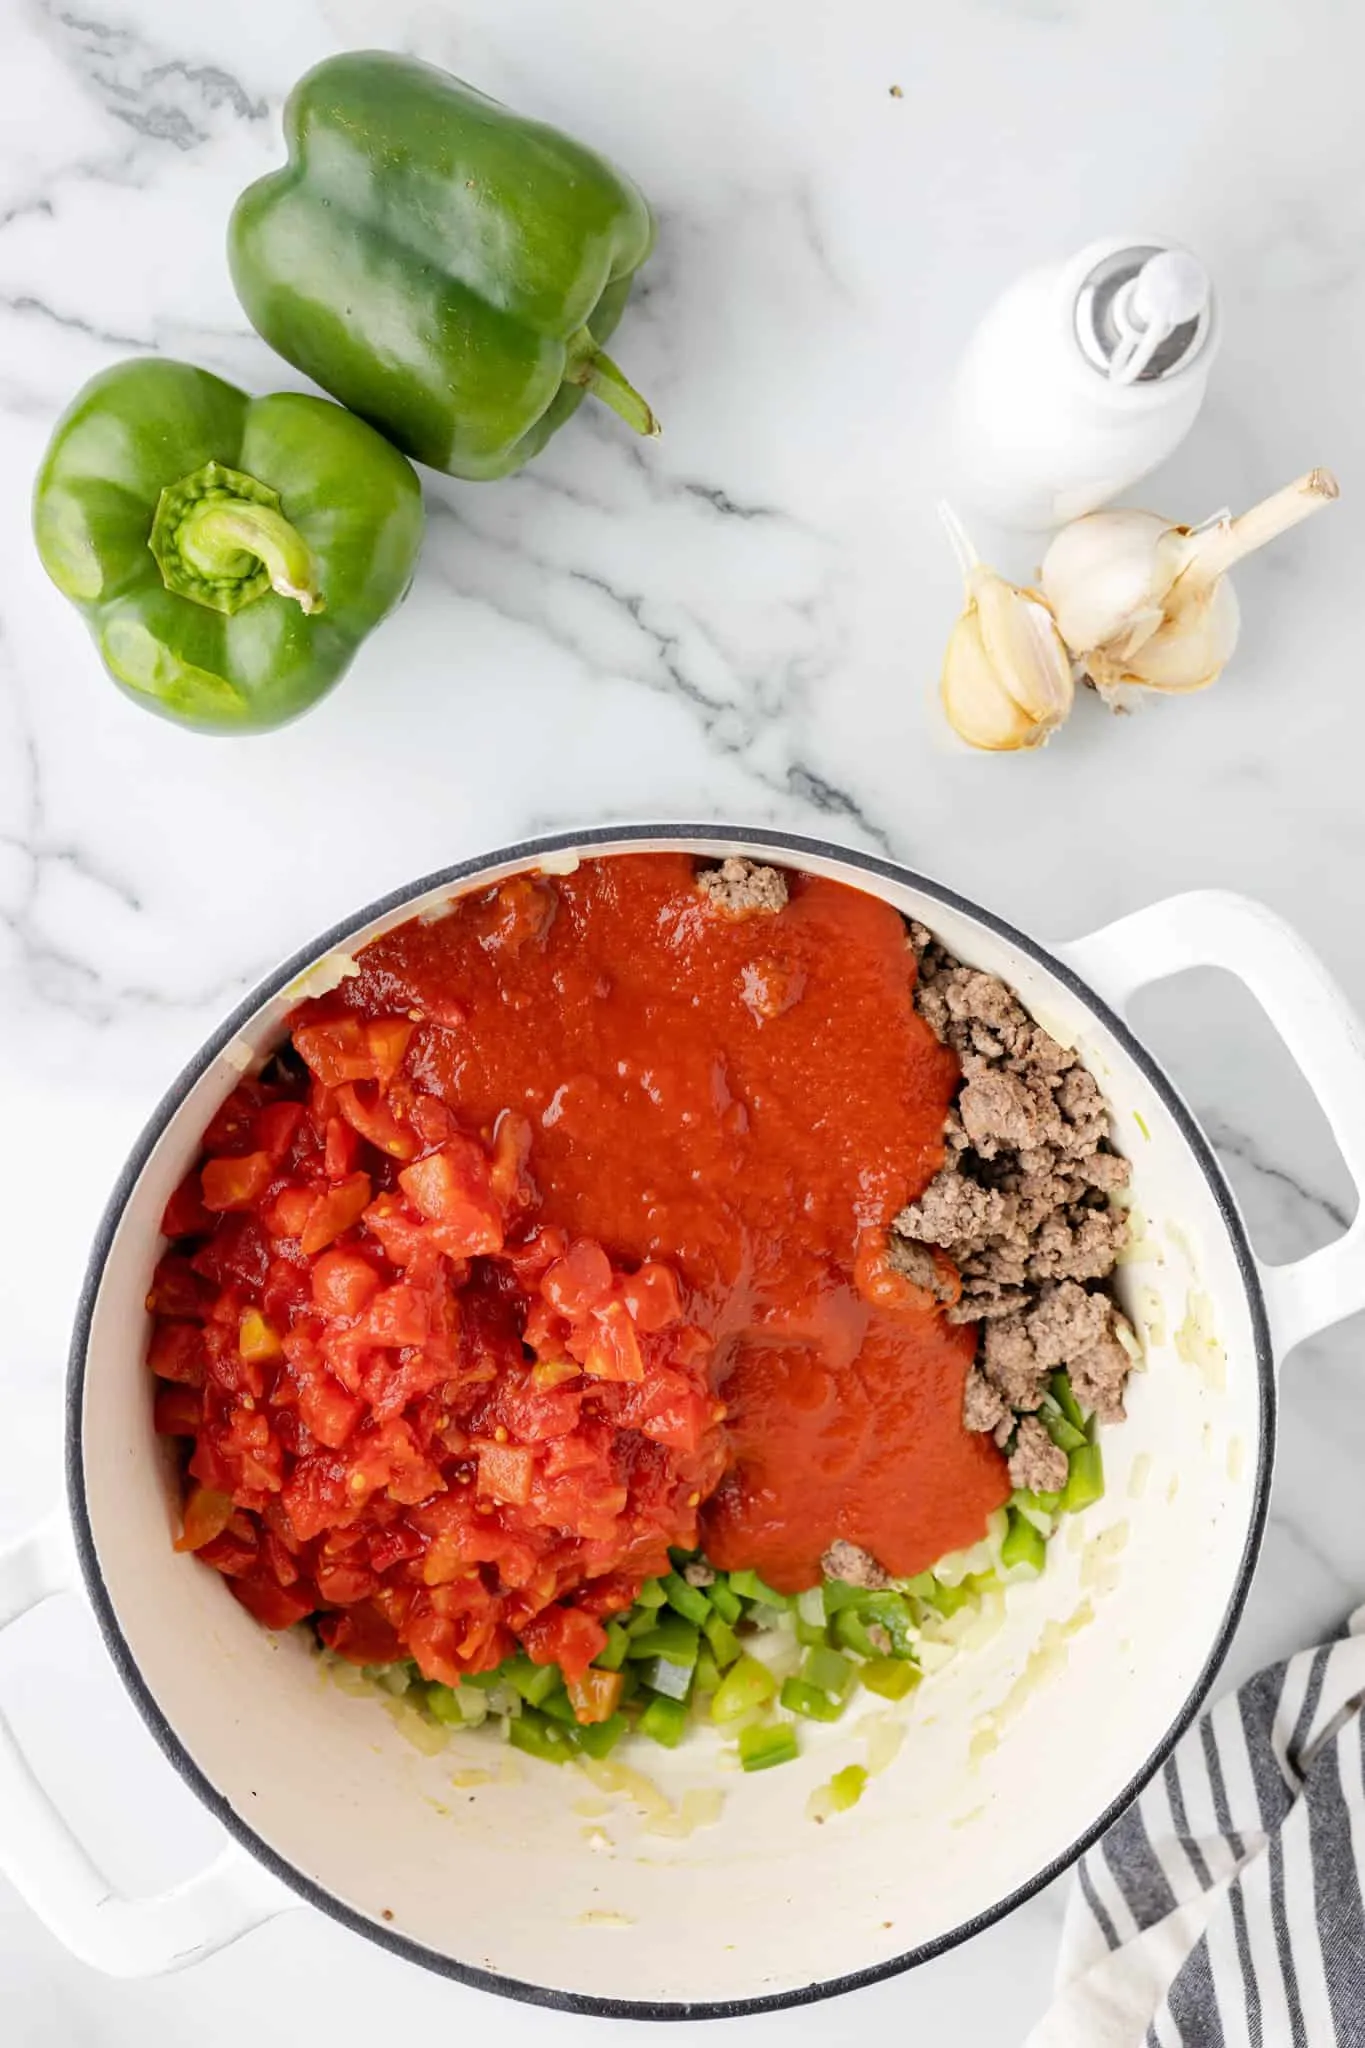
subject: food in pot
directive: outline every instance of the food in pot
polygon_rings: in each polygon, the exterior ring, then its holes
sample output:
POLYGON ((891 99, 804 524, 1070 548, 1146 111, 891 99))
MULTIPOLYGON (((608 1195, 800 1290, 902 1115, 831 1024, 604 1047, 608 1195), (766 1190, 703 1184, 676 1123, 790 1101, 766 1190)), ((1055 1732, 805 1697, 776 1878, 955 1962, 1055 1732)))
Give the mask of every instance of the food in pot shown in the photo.
POLYGON ((795 1721, 836 1719, 855 1686, 902 1698, 954 1637, 954 1618, 1040 1566, 1055 1515, 1096 1497, 1102 1483, 1094 1415, 1119 1415, 1128 1356, 1105 1284, 1123 1233, 1106 1199, 1124 1178, 1094 1081, 994 980, 961 967, 880 899, 827 880, 731 860, 702 870, 680 853, 586 860, 568 875, 520 874, 372 941, 331 992, 300 1003, 277 1057, 236 1089, 205 1132, 203 1157, 170 1202, 150 1301, 158 1429, 186 1441, 184 1547, 221 1572, 238 1599, 269 1628, 309 1619, 331 1656, 373 1670, 439 1722, 502 1716, 536 1755, 601 1754, 630 1726, 671 1746, 694 1711, 743 1727, 745 1768, 766 1768, 793 1753, 795 1721))

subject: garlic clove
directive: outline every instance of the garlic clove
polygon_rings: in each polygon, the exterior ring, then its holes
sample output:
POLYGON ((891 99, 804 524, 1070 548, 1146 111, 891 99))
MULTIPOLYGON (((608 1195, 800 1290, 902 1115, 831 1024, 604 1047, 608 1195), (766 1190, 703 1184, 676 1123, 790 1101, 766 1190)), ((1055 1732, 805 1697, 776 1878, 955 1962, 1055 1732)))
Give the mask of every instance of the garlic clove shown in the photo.
POLYGON ((1048 547, 1038 580, 1065 644, 1074 651, 1102 648, 1119 639, 1135 647, 1162 622, 1164 597, 1184 563, 1179 553, 1166 545, 1171 523, 1156 514, 1137 510, 1116 510, 1091 513, 1062 528, 1048 547))
POLYGON ((1235 650, 1240 630, 1240 608, 1230 580, 1224 574, 1209 588, 1199 590, 1191 601, 1174 606, 1159 630, 1146 639, 1139 650, 1125 660, 1127 682, 1152 690, 1169 693, 1192 693, 1214 683, 1235 650))
POLYGON ((985 646, 979 615, 973 607, 959 619, 949 640, 941 680, 941 697, 948 720, 959 737, 977 749, 989 751, 1016 751, 1040 744, 1052 728, 1035 719, 1004 686, 997 667, 985 646))
POLYGON ((968 744, 987 751, 1013 751, 1042 745, 1069 713, 1075 697, 1071 663, 1046 604, 1034 593, 1015 586, 981 564, 962 527, 948 508, 940 508, 963 567, 968 602, 949 639, 941 680, 941 698, 951 726, 968 744))

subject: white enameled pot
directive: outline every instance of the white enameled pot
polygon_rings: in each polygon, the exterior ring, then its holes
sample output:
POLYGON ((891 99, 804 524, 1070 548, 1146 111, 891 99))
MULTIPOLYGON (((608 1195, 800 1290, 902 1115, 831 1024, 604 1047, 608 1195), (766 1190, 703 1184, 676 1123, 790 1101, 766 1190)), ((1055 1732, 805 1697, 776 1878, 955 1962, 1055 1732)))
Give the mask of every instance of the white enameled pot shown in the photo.
POLYGON ((1269 911, 1223 893, 1178 897, 1050 953, 945 888, 860 852, 759 830, 664 825, 545 837, 421 881, 362 913, 274 974, 214 1035, 153 1115, 116 1188, 93 1251, 71 1350, 68 1427, 69 1512, 0 1556, 0 1626, 78 1579, 124 1681, 162 1750, 225 1827, 223 1852, 206 1873, 159 1899, 113 1896, 0 1724, 0 1866, 64 1943, 101 1970, 136 1975, 192 1962, 302 1899, 413 1961, 496 1991, 580 2010, 635 2017, 717 2016, 843 1991, 921 1961, 995 1920, 1071 1861, 1156 1770, 1209 1688, 1245 1597, 1265 1515, 1273 1453, 1276 1361, 1302 1339, 1365 1304, 1365 1211, 1340 1241, 1289 1268, 1260 1267, 1210 1147, 1169 1081, 1123 1023, 1124 1004, 1139 986, 1198 963, 1228 968, 1255 992, 1320 1099, 1358 1186, 1365 1175, 1365 1037, 1317 959, 1269 911), (870 890, 931 927, 958 957, 1003 977, 1048 1028, 1078 1046, 1108 1094, 1119 1146, 1132 1160, 1138 1258, 1122 1272, 1124 1300, 1146 1343, 1147 1371, 1133 1380, 1128 1423, 1104 1434, 1107 1497, 1058 1535, 1041 1580, 1010 1591, 1004 1625, 893 1709, 870 1699, 833 1727, 804 1729, 801 1761, 749 1779, 725 1767, 708 1730, 680 1748, 632 1757, 671 1800, 690 1786, 724 1786, 720 1822, 683 1838, 653 1832, 627 1798, 591 1824, 612 1846, 585 1841, 583 1776, 527 1762, 501 1782, 499 1748, 469 1734, 434 1759, 417 1754, 375 1704, 323 1685, 305 1642, 258 1629, 213 1574, 174 1550, 175 1474, 152 1429, 144 1304, 164 1200, 191 1164, 212 1109, 279 1039, 285 1012, 346 953, 419 912, 519 871, 651 848, 753 855, 870 890), (846 1763, 886 1756, 903 1721, 902 1746, 853 1811, 818 1827, 806 1815, 807 1796, 846 1763), (449 1798, 451 1772, 491 1767, 491 1779, 449 1798))

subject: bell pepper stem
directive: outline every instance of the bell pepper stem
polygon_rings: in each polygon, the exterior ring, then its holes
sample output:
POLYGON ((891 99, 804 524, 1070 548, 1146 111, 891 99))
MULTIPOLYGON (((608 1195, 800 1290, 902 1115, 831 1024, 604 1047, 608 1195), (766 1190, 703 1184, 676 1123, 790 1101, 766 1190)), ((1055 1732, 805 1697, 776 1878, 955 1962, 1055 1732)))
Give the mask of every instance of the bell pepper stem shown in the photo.
POLYGON ((637 434, 649 437, 659 437, 661 425, 647 402, 629 382, 615 363, 598 345, 586 325, 571 336, 567 345, 568 359, 565 376, 566 382, 582 386, 613 409, 637 434))
POLYGON ((246 500, 216 498, 196 502, 185 515, 178 532, 179 554, 192 571, 210 581, 233 577, 244 568, 243 557, 253 557, 264 566, 272 589, 282 597, 296 601, 306 615, 323 610, 315 560, 303 536, 276 509, 246 500))

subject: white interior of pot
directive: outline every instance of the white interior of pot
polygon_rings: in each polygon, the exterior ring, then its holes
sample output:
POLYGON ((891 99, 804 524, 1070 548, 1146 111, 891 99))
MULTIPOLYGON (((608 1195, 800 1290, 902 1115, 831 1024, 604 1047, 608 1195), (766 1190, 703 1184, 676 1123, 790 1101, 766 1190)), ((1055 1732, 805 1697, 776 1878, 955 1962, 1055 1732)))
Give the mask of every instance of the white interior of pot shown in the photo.
MULTIPOLYGON (((1109 1096, 1119 1147, 1129 1155, 1148 1254, 1123 1271, 1124 1301, 1147 1340, 1147 1371, 1132 1382, 1127 1424, 1103 1434, 1108 1495, 1055 1539, 1042 1581, 1010 1591, 1005 1626, 892 1709, 864 1695, 835 1727, 803 1727, 801 1761, 754 1777, 741 1776, 708 1729, 672 1753, 636 1743, 628 1759, 675 1801, 688 1786, 724 1787, 721 1821, 682 1840, 651 1832, 626 1796, 603 1799, 578 1770, 516 1760, 491 1736, 461 1734, 440 1757, 419 1756, 374 1701, 346 1697, 325 1681, 301 1638, 268 1636, 238 1607, 216 1575, 170 1548, 177 1520, 174 1475, 152 1430, 144 1300, 163 1202, 193 1160, 203 1126, 240 1071, 274 1042, 299 986, 272 1001, 193 1089, 140 1176, 118 1230, 93 1318, 84 1407, 85 1487, 99 1561, 122 1631, 156 1703, 199 1768, 249 1826, 293 1868, 372 1920, 457 1961, 545 1987, 633 2001, 715 2001, 772 1994, 854 1973, 953 1932, 1061 1858, 1146 1764, 1198 1678, 1237 1582, 1260 1456, 1257 1371, 1246 1299, 1232 1247, 1208 1183, 1164 1103, 1103 1025, 1054 978, 974 921, 836 860, 790 862, 873 890, 932 927, 960 958, 1007 978, 1042 1022, 1078 1045, 1109 1096), (887 1748, 887 1718, 905 1723, 901 1749, 853 1811, 817 1826, 806 1815, 807 1796, 838 1768, 887 1748), (454 1785, 451 1777, 483 1770, 495 1780, 454 1785)), ((357 946, 435 900, 417 898, 353 938, 357 946)), ((713 844, 669 841, 714 859, 713 844)))

